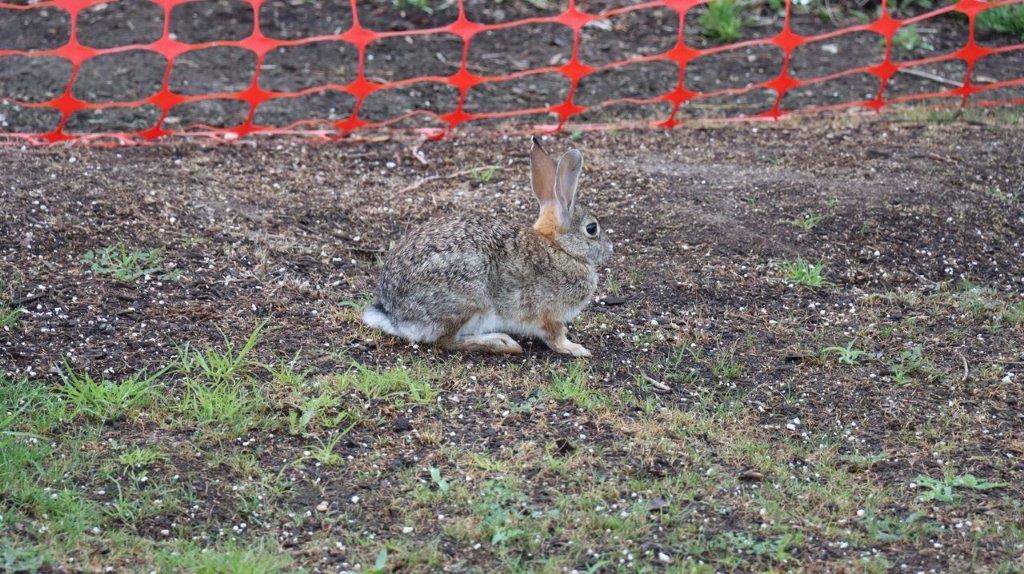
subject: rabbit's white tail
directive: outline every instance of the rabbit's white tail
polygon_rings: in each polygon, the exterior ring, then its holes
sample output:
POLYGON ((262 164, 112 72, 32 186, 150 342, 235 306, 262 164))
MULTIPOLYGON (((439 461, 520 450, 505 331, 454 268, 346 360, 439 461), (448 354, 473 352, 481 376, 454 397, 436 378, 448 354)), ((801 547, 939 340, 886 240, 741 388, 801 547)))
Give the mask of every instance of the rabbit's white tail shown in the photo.
POLYGON ((391 316, 377 303, 367 308, 362 315, 362 320, 365 325, 385 332, 391 335, 403 338, 415 342, 435 342, 442 333, 441 327, 427 320, 423 321, 396 320, 391 316))
POLYGON ((378 329, 394 336, 401 336, 401 334, 396 328, 392 322, 390 317, 386 314, 379 304, 375 303, 364 311, 362 315, 362 319, 363 323, 370 327, 378 329))

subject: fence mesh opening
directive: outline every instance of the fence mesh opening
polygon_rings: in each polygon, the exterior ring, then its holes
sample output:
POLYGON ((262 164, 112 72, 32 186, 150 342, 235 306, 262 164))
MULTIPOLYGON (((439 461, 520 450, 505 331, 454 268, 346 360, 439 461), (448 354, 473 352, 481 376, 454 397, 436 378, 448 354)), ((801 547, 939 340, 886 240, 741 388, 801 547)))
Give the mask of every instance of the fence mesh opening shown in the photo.
POLYGON ((752 13, 749 5, 730 0, 671 0, 631 3, 627 0, 511 0, 499 3, 474 0, 115 0, 48 0, 32 3, 0 3, 0 142, 50 143, 70 140, 140 142, 178 134, 230 140, 256 133, 341 138, 355 131, 387 127, 419 129, 438 136, 466 123, 521 123, 540 128, 634 125, 671 127, 693 120, 775 119, 798 113, 850 109, 875 110, 920 102, 943 106, 1024 104, 1024 27, 1024 0, 1002 2, 903 0, 864 8, 853 23, 814 1, 768 0, 752 13))

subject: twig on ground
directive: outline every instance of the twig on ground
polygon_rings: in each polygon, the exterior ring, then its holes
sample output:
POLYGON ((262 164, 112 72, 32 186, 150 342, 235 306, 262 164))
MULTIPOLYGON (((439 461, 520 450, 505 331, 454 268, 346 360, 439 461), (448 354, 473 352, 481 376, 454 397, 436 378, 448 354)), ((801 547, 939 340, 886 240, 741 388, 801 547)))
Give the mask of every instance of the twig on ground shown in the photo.
POLYGON ((503 169, 499 166, 495 165, 488 165, 459 171, 448 175, 438 175, 422 178, 400 190, 399 193, 403 193, 415 190, 430 182, 445 179, 451 179, 477 172, 487 170, 498 170, 503 169))
POLYGON ((41 293, 35 294, 31 294, 19 299, 9 301, 12 307, 19 307, 44 297, 45 293, 41 293))
POLYGON ((912 68, 900 68, 898 72, 926 79, 934 82, 959 88, 963 88, 963 83, 953 80, 948 79, 926 71, 912 68))
POLYGON ((384 253, 387 251, 384 249, 364 248, 348 246, 343 246, 342 249, 354 253, 360 253, 375 254, 384 253))
POLYGON ((429 163, 424 153, 421 148, 422 142, 421 142, 411 149, 411 153, 412 157, 418 161, 423 165, 428 165, 429 163))
POLYGON ((640 373, 643 378, 652 386, 652 391, 656 393, 667 393, 672 391, 671 387, 651 377, 645 373, 641 371, 640 373))

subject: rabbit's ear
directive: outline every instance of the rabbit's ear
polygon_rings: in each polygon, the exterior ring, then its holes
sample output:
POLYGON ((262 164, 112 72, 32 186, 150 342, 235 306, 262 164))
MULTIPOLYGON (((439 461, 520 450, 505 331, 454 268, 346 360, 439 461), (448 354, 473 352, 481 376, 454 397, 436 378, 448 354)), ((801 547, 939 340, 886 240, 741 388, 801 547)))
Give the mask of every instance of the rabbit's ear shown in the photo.
POLYGON ((581 152, 575 149, 571 149, 560 157, 556 170, 555 192, 561 207, 568 219, 575 207, 579 180, 582 169, 583 160, 581 152))
POLYGON ((533 190, 542 207, 556 203, 555 188, 556 164, 541 146, 538 138, 534 137, 531 153, 531 181, 533 190))

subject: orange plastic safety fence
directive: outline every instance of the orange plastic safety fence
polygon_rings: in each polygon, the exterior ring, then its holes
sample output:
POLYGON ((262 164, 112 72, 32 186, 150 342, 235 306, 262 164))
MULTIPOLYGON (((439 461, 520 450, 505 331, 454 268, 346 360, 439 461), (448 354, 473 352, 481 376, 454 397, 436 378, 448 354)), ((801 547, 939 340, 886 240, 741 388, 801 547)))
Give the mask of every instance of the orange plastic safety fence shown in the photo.
POLYGON ((895 103, 944 98, 956 105, 1024 105, 1024 97, 993 99, 985 96, 996 91, 1024 86, 1024 68, 1002 74, 1005 78, 976 83, 974 72, 977 61, 993 55, 1024 50, 1024 42, 991 47, 976 42, 975 22, 979 13, 995 7, 1024 2, 1020 0, 993 1, 963 0, 905 19, 894 18, 883 2, 876 20, 815 35, 803 35, 793 32, 791 0, 785 1, 785 18, 780 31, 772 36, 698 49, 686 43, 686 13, 708 0, 657 0, 637 3, 593 14, 578 9, 576 0, 568 0, 568 8, 559 14, 487 24, 468 19, 463 0, 458 0, 458 18, 446 26, 404 31, 378 31, 360 24, 358 0, 348 0, 352 25, 342 32, 295 39, 276 39, 263 34, 260 27, 261 7, 267 0, 244 0, 252 7, 252 30, 248 36, 234 41, 181 42, 171 32, 171 10, 190 0, 152 0, 163 12, 161 36, 153 42, 98 49, 79 42, 78 14, 109 0, 45 0, 29 5, 0 3, 0 10, 20 11, 54 9, 68 13, 69 41, 56 48, 32 50, 0 49, 0 57, 59 58, 71 64, 70 76, 57 96, 45 101, 26 101, 8 98, 20 107, 55 109, 61 116, 55 128, 44 133, 0 133, 0 142, 52 143, 73 140, 138 143, 170 136, 209 137, 223 142, 255 134, 296 134, 330 139, 341 138, 356 131, 393 126, 415 115, 431 116, 441 127, 432 130, 437 137, 469 121, 549 114, 558 119, 537 129, 561 129, 589 109, 617 105, 669 104, 668 116, 640 123, 668 129, 686 121, 679 111, 687 103, 742 94, 756 90, 770 90, 775 97, 768 108, 725 120, 777 119, 796 113, 855 108, 878 111, 895 103), (572 55, 565 64, 537 67, 502 75, 481 75, 470 71, 470 44, 483 32, 537 24, 556 24, 572 30, 572 55), (679 18, 675 45, 664 52, 591 66, 580 58, 581 31, 587 24, 632 12, 660 8, 672 9, 679 18), (346 84, 328 83, 293 91, 273 91, 260 86, 267 54, 274 49, 328 41, 343 42, 356 49, 355 77, 346 84), (161 89, 138 100, 92 102, 75 96, 72 90, 84 62, 100 56, 138 50, 154 51, 165 59, 161 89), (462 40, 461 62, 451 75, 426 75, 390 82, 366 76, 367 46, 381 39, 441 33, 453 35, 462 40), (185 54, 214 47, 236 47, 254 53, 256 63, 248 86, 238 91, 188 94, 173 90, 170 80, 176 61, 185 54), (687 89, 687 67, 695 60, 707 55, 754 46, 773 46, 782 51, 782 64, 775 77, 738 88, 703 91, 687 89), (818 77, 797 79, 790 71, 794 50, 805 44, 837 38, 855 32, 872 32, 884 38, 884 61, 874 65, 848 68, 818 77), (641 62, 673 61, 677 67, 674 89, 649 97, 623 97, 586 106, 576 101, 577 87, 589 75, 641 62), (559 74, 569 80, 566 99, 557 104, 500 111, 466 111, 466 97, 474 86, 517 79, 540 74, 559 74), (966 16, 968 37, 959 50, 903 62, 893 57, 894 38, 900 29, 952 11, 966 16), (448 111, 413 109, 379 121, 370 121, 360 114, 367 97, 377 91, 413 85, 420 81, 451 85, 458 91, 457 103, 448 111), (330 90, 349 94, 355 102, 347 118, 328 121, 321 117, 304 118, 281 127, 256 123, 259 106, 275 100, 301 97, 330 90), (783 96, 803 86, 820 84, 856 74, 869 74, 880 80, 873 98, 793 109, 783 107, 783 96), (160 115, 150 127, 136 131, 92 133, 74 133, 67 130, 69 119, 78 111, 156 106, 160 115), (175 106, 212 99, 243 101, 248 110, 241 124, 225 127, 193 125, 175 129, 166 120, 175 106), (965 64, 964 76, 946 82, 946 89, 885 97, 887 85, 898 70, 954 60, 965 64))

